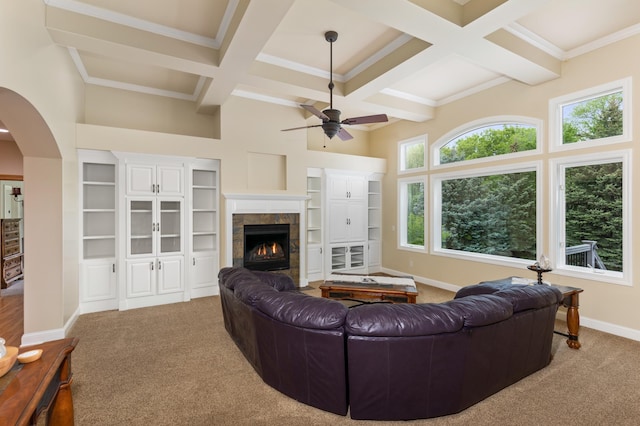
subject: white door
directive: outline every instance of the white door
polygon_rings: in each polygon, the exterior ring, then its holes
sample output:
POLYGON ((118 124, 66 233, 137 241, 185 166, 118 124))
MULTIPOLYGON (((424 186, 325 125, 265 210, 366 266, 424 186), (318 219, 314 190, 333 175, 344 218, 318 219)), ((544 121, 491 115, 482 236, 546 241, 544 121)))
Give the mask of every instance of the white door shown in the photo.
POLYGON ((347 190, 347 195, 350 200, 364 200, 367 193, 367 187, 366 180, 362 177, 351 177, 348 179, 347 190))
POLYGON ((183 195, 184 191, 184 168, 176 166, 158 166, 157 173, 157 185, 156 192, 160 195, 166 196, 183 195))
POLYGON ((127 257, 135 257, 143 256, 148 257, 156 253, 156 232, 157 223, 155 211, 155 199, 151 197, 139 198, 128 198, 126 202, 127 204, 127 257))
POLYGON ((363 202, 348 202, 347 218, 348 226, 347 230, 348 232, 348 241, 365 241, 367 238, 367 210, 363 202))
POLYGON ((191 268, 191 289, 197 289, 215 286, 216 282, 217 262, 217 257, 212 253, 200 253, 192 257, 191 268))
POLYGON ((381 263, 381 248, 380 241, 368 241, 368 267, 379 266, 381 263))
POLYGON ((347 184, 347 177, 338 175, 336 176, 328 176, 328 195, 330 199, 347 199, 347 191, 348 193, 347 184))
POLYGON ((112 299, 116 299, 116 286, 115 259, 101 259, 98 261, 86 261, 82 264, 81 297, 83 302, 88 302, 112 299))
POLYGON ((346 201, 340 201, 334 200, 329 203, 328 213, 327 215, 329 222, 329 243, 345 242, 349 240, 349 203, 346 201))
POLYGON ((155 294, 156 280, 156 258, 149 258, 139 260, 127 261, 127 277, 126 281, 127 289, 127 298, 132 298, 146 296, 150 296, 155 294))
POLYGON ((158 286, 158 294, 182 292, 184 290, 183 279, 183 257, 165 257, 163 258, 159 258, 157 262, 158 286))
POLYGON ((322 275, 322 245, 308 245, 307 252, 307 278, 313 276, 322 275))
POLYGON ((127 186, 127 195, 155 195, 156 171, 156 167, 153 165, 143 165, 127 164, 126 168, 127 174, 126 178, 127 186))

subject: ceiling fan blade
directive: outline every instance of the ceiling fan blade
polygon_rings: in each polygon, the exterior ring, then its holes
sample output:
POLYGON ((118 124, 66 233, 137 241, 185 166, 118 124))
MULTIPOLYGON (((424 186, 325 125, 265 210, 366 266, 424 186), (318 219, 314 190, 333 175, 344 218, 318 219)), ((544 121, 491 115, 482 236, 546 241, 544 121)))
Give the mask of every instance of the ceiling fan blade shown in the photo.
POLYGON ((320 127, 323 125, 319 124, 317 125, 305 126, 293 128, 283 129, 280 131, 288 131, 304 129, 316 127, 320 127))
POLYGON ((351 125, 358 124, 366 124, 383 122, 387 122, 388 118, 386 114, 381 114, 377 115, 373 115, 357 117, 352 118, 348 118, 342 121, 341 124, 351 125))
POLYGON ((300 106, 306 110, 324 121, 329 121, 329 117, 319 110, 312 105, 301 104, 300 106))
POLYGON ((353 139, 353 136, 349 133, 343 128, 341 127, 336 134, 342 141, 353 139))

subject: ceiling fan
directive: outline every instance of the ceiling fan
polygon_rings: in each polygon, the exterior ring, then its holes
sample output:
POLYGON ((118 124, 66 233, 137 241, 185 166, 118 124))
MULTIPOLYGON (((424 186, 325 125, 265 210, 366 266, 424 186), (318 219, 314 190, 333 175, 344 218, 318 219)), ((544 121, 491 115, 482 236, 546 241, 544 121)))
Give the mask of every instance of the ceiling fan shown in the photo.
POLYGON ((286 131, 317 127, 322 127, 325 134, 329 139, 336 135, 342 140, 348 140, 354 138, 341 125, 369 124, 372 123, 387 122, 388 118, 386 114, 382 114, 348 118, 340 121, 340 111, 333 108, 333 90, 334 86, 333 79, 333 67, 332 48, 333 44, 337 39, 338 33, 334 31, 327 31, 325 34, 326 41, 330 43, 330 81, 328 85, 330 92, 330 105, 328 109, 320 111, 312 105, 301 104, 300 106, 322 120, 322 124, 299 127, 281 130, 286 131))

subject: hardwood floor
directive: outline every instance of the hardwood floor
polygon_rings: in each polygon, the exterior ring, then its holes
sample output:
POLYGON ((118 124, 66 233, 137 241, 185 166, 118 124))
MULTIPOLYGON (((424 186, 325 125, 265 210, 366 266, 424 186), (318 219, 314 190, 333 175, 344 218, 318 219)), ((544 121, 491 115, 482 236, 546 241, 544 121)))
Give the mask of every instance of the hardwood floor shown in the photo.
POLYGON ((6 342, 6 345, 20 347, 22 336, 24 332, 24 302, 24 298, 23 294, 3 296, 0 297, 0 337, 4 338, 6 342))

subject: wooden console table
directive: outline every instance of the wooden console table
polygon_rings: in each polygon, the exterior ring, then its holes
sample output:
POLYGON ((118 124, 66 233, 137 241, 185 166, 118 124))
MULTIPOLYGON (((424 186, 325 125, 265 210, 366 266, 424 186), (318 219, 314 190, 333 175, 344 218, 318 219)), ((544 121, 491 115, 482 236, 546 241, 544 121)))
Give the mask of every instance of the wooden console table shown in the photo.
POLYGON ((23 365, 0 394, 0 425, 36 425, 39 417, 46 410, 46 424, 53 426, 66 425, 74 425, 74 415, 71 388, 72 377, 71 366, 71 354, 78 342, 78 338, 67 338, 28 347, 19 348, 21 353, 34 349, 42 349, 43 353, 39 360, 23 365))

